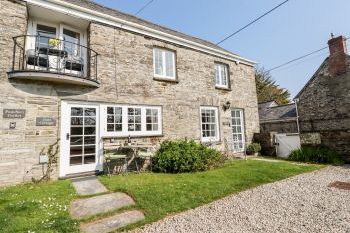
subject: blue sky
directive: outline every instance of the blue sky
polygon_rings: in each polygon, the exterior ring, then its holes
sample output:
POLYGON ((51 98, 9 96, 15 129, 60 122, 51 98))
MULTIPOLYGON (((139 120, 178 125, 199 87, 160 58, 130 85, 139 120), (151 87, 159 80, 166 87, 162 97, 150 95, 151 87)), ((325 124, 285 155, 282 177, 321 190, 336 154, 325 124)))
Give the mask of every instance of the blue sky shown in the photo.
MULTIPOLYGON (((350 0, 290 0, 289 2, 261 20, 222 44, 221 46, 242 56, 259 62, 259 66, 263 66, 267 69, 325 46, 332 32, 336 35, 350 36, 350 0)), ((226 36, 272 8, 282 2, 282 0, 174 0, 153 0, 155 1, 137 16, 139 17, 164 26, 213 42, 218 42, 226 36)), ((328 55, 328 50, 323 51, 300 61, 272 72, 273 77, 281 87, 288 88, 294 97, 328 55)), ((150 0, 94 0, 98 3, 124 12, 133 14, 150 0)))

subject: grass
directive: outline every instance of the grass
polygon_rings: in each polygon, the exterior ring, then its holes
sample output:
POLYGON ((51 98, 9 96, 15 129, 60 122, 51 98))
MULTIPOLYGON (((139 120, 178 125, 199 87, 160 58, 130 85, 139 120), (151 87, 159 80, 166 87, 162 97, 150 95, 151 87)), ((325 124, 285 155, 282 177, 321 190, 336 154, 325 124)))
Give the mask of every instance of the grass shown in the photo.
MULTIPOLYGON (((132 208, 143 210, 147 219, 128 228, 136 227, 162 218, 170 214, 193 208, 234 193, 266 183, 283 179, 298 174, 315 170, 324 167, 319 165, 300 165, 285 161, 273 162, 254 160, 228 162, 223 168, 204 172, 181 174, 162 174, 152 173, 130 174, 126 176, 114 176, 110 178, 103 176, 99 178, 110 191, 123 191, 135 198, 137 205, 132 208)), ((66 180, 39 184, 29 184, 0 189, 0 233, 6 233, 23 232, 27 233, 52 232, 65 232, 70 233, 79 232, 79 222, 71 219, 69 215, 69 205, 72 200, 78 198, 70 182, 66 180)), ((108 213, 95 217, 99 218, 113 214, 108 213)))
POLYGON ((29 184, 16 186, 4 189, 0 189, 0 232, 5 233, 13 233, 17 232, 34 233, 43 232, 47 233, 54 232, 70 233, 79 232, 78 222, 71 219, 69 215, 69 207, 70 201, 76 197, 74 189, 69 181, 59 181, 40 184, 29 184))
POLYGON ((158 220, 170 214, 183 211, 197 207, 233 193, 236 193, 266 183, 277 181, 295 175, 306 172, 314 171, 323 167, 319 165, 299 165, 284 161, 272 162, 257 160, 241 160, 228 163, 222 168, 205 172, 174 174, 163 174, 151 173, 133 174, 125 176, 114 176, 110 178, 105 176, 99 177, 103 184, 111 191, 119 191, 127 193, 135 199, 137 204, 134 209, 140 209, 145 213, 146 219, 127 228, 132 228, 158 220))

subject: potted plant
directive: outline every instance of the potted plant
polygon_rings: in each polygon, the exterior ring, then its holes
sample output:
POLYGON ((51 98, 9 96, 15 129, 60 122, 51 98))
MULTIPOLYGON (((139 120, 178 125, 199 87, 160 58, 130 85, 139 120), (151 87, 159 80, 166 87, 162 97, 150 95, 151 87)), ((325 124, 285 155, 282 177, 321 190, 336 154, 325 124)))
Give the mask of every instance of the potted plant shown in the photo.
POLYGON ((261 151, 261 145, 258 143, 252 143, 248 145, 246 149, 247 156, 248 155, 252 155, 257 156, 260 151, 261 151))

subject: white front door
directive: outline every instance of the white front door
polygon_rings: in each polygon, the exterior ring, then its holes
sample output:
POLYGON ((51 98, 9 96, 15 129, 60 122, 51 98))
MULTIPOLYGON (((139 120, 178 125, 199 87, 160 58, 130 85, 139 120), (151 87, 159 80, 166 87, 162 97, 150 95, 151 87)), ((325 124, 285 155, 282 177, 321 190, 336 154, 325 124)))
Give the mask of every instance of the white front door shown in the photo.
POLYGON ((60 170, 60 177, 70 174, 102 170, 102 165, 99 154, 99 106, 90 104, 70 104, 62 101, 61 136, 60 170))

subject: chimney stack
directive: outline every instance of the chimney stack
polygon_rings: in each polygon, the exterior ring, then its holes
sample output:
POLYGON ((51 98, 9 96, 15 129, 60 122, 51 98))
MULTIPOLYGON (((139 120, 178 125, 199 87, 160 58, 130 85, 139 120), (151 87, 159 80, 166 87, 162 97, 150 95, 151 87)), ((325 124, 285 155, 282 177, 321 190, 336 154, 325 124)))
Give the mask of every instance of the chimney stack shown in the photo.
POLYGON ((329 60, 329 72, 331 76, 335 76, 343 74, 347 72, 347 63, 346 65, 347 57, 347 51, 346 38, 343 36, 338 36, 340 37, 333 38, 328 41, 329 49, 330 53, 329 60))

